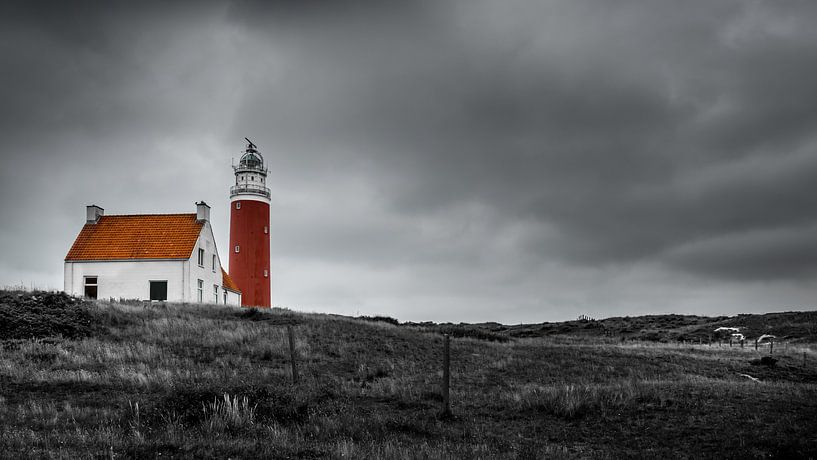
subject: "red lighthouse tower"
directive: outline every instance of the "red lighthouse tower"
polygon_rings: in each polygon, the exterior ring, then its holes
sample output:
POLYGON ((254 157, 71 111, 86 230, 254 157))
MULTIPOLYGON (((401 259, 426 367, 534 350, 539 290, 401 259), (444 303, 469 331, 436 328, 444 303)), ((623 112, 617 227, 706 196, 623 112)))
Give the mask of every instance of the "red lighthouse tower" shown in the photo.
POLYGON ((237 165, 233 166, 236 180, 235 185, 230 189, 231 205, 229 274, 242 292, 242 306, 271 307, 270 273, 270 189, 266 187, 267 170, 262 156, 252 142, 245 138, 248 144, 237 165))

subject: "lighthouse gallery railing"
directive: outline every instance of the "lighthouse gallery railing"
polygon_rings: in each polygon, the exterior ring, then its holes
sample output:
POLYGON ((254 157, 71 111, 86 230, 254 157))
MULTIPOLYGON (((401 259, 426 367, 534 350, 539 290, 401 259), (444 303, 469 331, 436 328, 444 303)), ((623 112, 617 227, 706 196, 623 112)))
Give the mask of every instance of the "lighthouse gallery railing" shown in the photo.
POLYGON ((244 185, 238 185, 230 187, 230 196, 233 197, 240 194, 252 194, 264 196, 270 198, 271 194, 269 188, 259 185, 248 184, 244 185))

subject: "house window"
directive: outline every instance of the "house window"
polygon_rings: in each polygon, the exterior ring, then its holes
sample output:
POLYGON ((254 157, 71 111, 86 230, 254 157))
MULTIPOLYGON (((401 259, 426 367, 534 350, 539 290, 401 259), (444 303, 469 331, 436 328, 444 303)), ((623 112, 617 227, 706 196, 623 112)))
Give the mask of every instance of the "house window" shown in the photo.
POLYGON ((203 302, 203 289, 204 281, 200 279, 197 280, 198 301, 199 303, 203 302))
POLYGON ((198 251, 198 264, 200 267, 204 267, 204 258, 205 252, 203 248, 199 248, 198 251))
POLYGON ((223 297, 224 303, 226 306, 227 302, 228 294, 226 290, 227 289, 223 290, 223 297))
POLYGON ((214 303, 217 304, 218 304, 219 296, 219 286, 217 285, 213 285, 214 297, 214 303))
POLYGON ((213 255, 212 258, 212 270, 215 274, 216 270, 217 260, 216 255, 213 255))
POLYGON ((268 227, 266 226, 264 226, 264 234, 268 234, 268 227))
POLYGON ((264 276, 265 278, 268 277, 268 270, 264 270, 264 276))
POLYGON ((240 202, 236 202, 235 205, 235 209, 241 209, 241 204, 240 202))
POLYGON ((160 281, 149 281, 150 299, 152 301, 163 301, 167 300, 167 280, 162 280, 160 281))
POLYGON ((251 176, 251 181, 254 181, 254 176, 251 176))
POLYGON ((98 276, 85 276, 84 279, 84 297, 91 299, 98 299, 98 276))
POLYGON ((240 252, 240 248, 239 245, 236 245, 234 251, 235 249, 235 253, 239 253, 240 252))

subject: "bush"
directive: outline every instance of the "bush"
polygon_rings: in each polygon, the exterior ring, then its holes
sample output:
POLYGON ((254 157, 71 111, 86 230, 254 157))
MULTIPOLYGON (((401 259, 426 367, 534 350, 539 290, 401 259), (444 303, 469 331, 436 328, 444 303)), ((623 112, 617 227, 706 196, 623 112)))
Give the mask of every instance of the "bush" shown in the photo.
POLYGON ((361 316, 357 318, 364 321, 377 322, 383 322, 397 326, 401 323, 396 319, 391 317, 383 316, 361 316))
POLYGON ((90 309, 90 305, 86 302, 69 296, 63 293, 53 293, 37 291, 31 293, 0 291, 0 340, 9 339, 23 339, 53 337, 61 337, 73 339, 94 335, 102 330, 100 315, 90 309))
POLYGON ((499 342, 506 342, 510 340, 507 336, 499 334, 486 330, 475 327, 461 326, 440 326, 439 333, 448 334, 452 337, 457 338, 472 338, 480 340, 499 342))

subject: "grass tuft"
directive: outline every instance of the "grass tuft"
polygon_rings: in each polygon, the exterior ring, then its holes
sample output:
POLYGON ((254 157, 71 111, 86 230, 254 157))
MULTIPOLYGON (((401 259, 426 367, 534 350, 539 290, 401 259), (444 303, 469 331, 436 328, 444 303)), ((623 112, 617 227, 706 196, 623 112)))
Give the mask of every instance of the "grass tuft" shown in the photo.
POLYGON ((249 401, 247 397, 231 396, 225 393, 221 399, 216 399, 212 402, 204 406, 204 417, 203 424, 206 430, 211 433, 220 433, 226 430, 239 430, 250 427, 255 424, 256 414, 255 416, 256 406, 250 406, 249 401))

